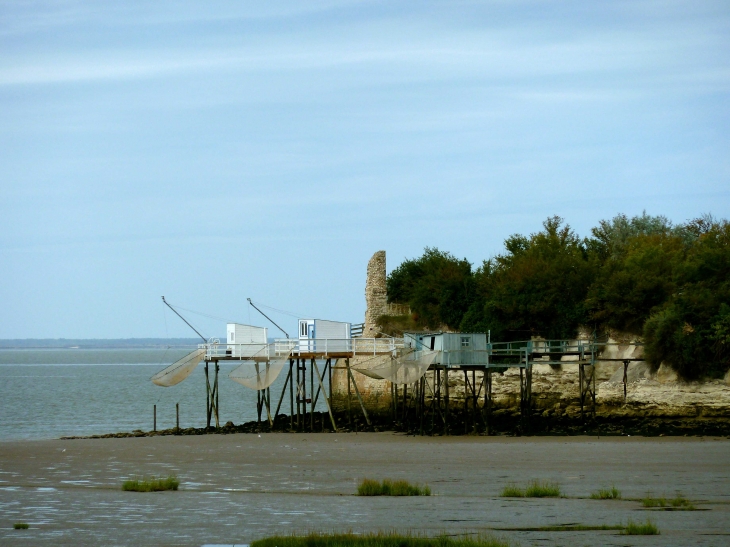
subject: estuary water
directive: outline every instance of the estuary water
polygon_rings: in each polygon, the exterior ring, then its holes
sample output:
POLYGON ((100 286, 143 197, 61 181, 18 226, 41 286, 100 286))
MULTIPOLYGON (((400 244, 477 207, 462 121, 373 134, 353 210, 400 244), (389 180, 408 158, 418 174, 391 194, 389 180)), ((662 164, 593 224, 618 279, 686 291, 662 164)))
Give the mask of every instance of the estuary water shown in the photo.
MULTIPOLYGON (((0 349, 0 440, 49 439, 65 436, 102 434, 153 428, 153 405, 157 405, 157 429, 164 429, 176 426, 176 403, 180 404, 180 427, 204 427, 206 419, 206 389, 203 363, 191 375, 177 386, 165 388, 154 385, 150 380, 151 376, 189 352, 194 348, 161 349, 32 349, 14 350, 0 349)), ((232 381, 227 376, 238 364, 221 365, 219 373, 220 410, 221 425, 230 420, 237 424, 256 419, 256 392, 232 381)), ((284 372, 271 387, 272 404, 276 403, 285 378, 284 372)))

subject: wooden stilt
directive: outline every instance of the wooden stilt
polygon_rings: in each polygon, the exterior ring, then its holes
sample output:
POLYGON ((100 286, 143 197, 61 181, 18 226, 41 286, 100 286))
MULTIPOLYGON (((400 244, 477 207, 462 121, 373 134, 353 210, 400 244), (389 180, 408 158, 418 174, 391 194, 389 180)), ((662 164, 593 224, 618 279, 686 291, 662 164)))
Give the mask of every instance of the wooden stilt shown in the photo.
POLYGON ((329 389, 327 395, 330 408, 332 408, 333 404, 332 395, 333 392, 332 387, 332 361, 329 357, 326 364, 327 368, 328 384, 329 389))
POLYGON ((349 358, 346 358, 346 365, 348 373, 352 381, 355 391, 357 397, 364 415, 367 425, 370 426, 371 424, 364 404, 361 396, 356 382, 353 376, 352 377, 352 372, 350 367, 349 358))
POLYGON ((444 394, 445 410, 445 416, 446 418, 444 426, 444 434, 449 435, 449 420, 450 416, 449 411, 449 396, 450 392, 448 368, 444 367, 445 396, 444 394))
POLYGON ((408 407, 407 402, 407 390, 408 384, 403 384, 403 398, 402 402, 403 410, 402 418, 401 422, 403 427, 406 431, 408 430, 407 423, 407 411, 408 407))
POLYGON ((302 391, 301 388, 301 369, 300 360, 298 357, 296 366, 297 372, 297 385, 296 392, 297 414, 297 419, 296 421, 297 425, 297 429, 301 430, 302 425, 302 421, 301 416, 302 415, 301 408, 302 391))
POLYGON ((314 372, 315 360, 314 357, 311 361, 310 370, 310 431, 314 432, 314 407, 315 407, 313 395, 314 395, 314 372))
POLYGON ((468 404, 469 396, 468 392, 469 386, 468 371, 464 370, 464 405, 463 411, 464 415, 464 434, 468 434, 468 427, 469 423, 468 414, 468 404))
POLYGON ((491 421, 492 399, 492 373, 491 368, 487 368, 485 374, 486 378, 485 399, 485 404, 486 410, 485 414, 486 434, 489 435, 491 434, 490 427, 491 421))
POLYGON ((349 427, 352 427, 351 401, 351 378, 349 372, 349 361, 345 361, 348 363, 346 367, 348 372, 347 377, 348 394, 347 403, 348 419, 348 423, 349 427))
POLYGON ((261 397, 261 390, 256 390, 257 400, 257 430, 260 431, 261 421, 262 408, 261 397))
POLYGON ((219 381, 218 383, 219 375, 219 365, 218 361, 215 361, 215 375, 214 382, 213 395, 212 400, 215 400, 214 412, 216 428, 220 428, 219 419, 219 381))
POLYGON ((267 417, 270 427, 273 427, 273 421, 271 413, 271 408, 270 389, 268 386, 264 391, 265 408, 267 413, 267 417))
MULTIPOLYGON (((334 431, 336 432, 337 430, 336 424, 330 404, 328 398, 325 397, 325 400, 332 425, 334 431)), ((314 359, 312 362, 314 370, 316 371, 318 380, 320 387, 324 392, 324 386, 323 381, 318 368, 314 359)))
POLYGON ((289 379, 290 401, 290 430, 293 430, 294 426, 294 388, 293 365, 293 359, 289 359, 289 379))
POLYGON ((280 410, 286 391, 287 385, 290 383, 292 370, 291 369, 291 364, 284 384, 282 390, 276 409, 273 415, 273 420, 275 422, 280 410))
POLYGON ((206 392, 206 402, 207 428, 210 428, 211 420, 211 390, 209 378, 209 364, 207 360, 205 364, 206 392))

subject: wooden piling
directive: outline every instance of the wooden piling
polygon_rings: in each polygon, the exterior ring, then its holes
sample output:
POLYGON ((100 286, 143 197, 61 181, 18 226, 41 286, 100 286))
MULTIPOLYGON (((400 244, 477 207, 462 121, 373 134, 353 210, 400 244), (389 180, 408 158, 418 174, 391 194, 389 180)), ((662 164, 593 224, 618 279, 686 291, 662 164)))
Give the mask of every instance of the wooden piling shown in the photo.
POLYGON ((444 425, 444 432, 447 436, 449 433, 449 369, 446 367, 444 367, 444 403, 446 418, 446 422, 444 425))

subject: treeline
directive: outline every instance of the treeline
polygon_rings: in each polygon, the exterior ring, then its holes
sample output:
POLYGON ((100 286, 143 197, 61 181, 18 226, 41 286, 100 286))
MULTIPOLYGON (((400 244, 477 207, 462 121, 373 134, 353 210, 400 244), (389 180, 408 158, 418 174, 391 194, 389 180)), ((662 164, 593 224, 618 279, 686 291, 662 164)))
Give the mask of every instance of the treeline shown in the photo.
POLYGON ((404 261, 387 278, 389 301, 409 305, 411 316, 380 318, 383 330, 432 329, 446 328, 468 332, 492 332, 492 341, 508 341, 540 336, 550 339, 573 339, 581 327, 601 337, 612 330, 643 337, 646 359, 655 369, 663 362, 674 368, 683 378, 720 377, 730 369, 730 222, 706 216, 676 226, 664 216, 643 215, 630 218, 622 214, 591 229, 591 237, 581 238, 558 216, 546 219, 541 231, 528 236, 514 235, 506 239, 504 252, 487 260, 474 270, 470 262, 434 248, 427 248, 421 257, 404 261))

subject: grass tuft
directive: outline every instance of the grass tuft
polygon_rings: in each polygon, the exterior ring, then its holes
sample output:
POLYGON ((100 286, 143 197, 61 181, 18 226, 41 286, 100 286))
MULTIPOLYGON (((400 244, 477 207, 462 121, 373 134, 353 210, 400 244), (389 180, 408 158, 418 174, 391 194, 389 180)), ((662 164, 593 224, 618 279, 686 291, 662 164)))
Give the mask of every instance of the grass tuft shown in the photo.
POLYGON ((431 496, 431 490, 428 485, 421 487, 417 485, 413 485, 404 480, 396 480, 384 479, 381 483, 376 480, 368 479, 364 479, 358 486, 357 495, 362 496, 431 496))
POLYGON ((251 542, 251 547, 509 547, 509 543, 488 535, 447 537, 443 536, 433 537, 415 536, 410 534, 382 533, 357 535, 351 533, 341 534, 328 534, 314 533, 304 536, 275 536, 251 542))
POLYGON ((18 530, 21 529, 27 529, 29 528, 29 524, 21 522, 18 522, 13 525, 14 529, 18 530))
POLYGON ((525 495, 524 491, 514 483, 511 483, 504 487, 501 493, 501 497, 524 497, 525 495))
POLYGON ((687 499, 685 498, 678 492, 675 498, 669 499, 663 497, 659 498, 655 498, 648 496, 641 500, 644 507, 651 508, 672 508, 678 510, 695 510, 695 506, 687 499))
POLYGON ((560 497, 561 493, 558 483, 546 481, 533 480, 528 486, 525 491, 525 497, 534 497, 538 498, 549 497, 560 497))
POLYGON ((649 520, 646 521, 646 523, 636 523, 631 520, 629 520, 627 525, 622 533, 625 535, 659 535, 660 532, 655 524, 649 520))
POLYGON ((621 492, 614 486, 610 489, 600 489, 596 492, 592 493, 590 497, 592 499, 621 499, 621 492))
POLYGON ((122 491, 147 492, 151 492, 171 490, 178 490, 179 485, 179 481, 173 474, 165 478, 136 479, 124 481, 122 485, 122 491))
POLYGON ((558 483, 547 481, 532 480, 524 490, 513 483, 511 483, 504 487, 501 493, 501 497, 534 497, 538 498, 547 497, 560 497, 561 493, 558 483))

